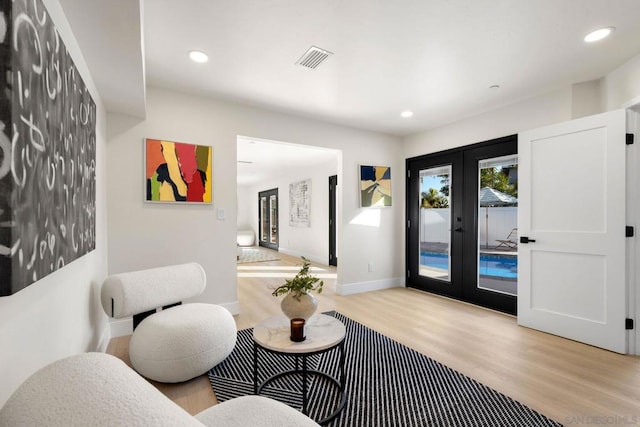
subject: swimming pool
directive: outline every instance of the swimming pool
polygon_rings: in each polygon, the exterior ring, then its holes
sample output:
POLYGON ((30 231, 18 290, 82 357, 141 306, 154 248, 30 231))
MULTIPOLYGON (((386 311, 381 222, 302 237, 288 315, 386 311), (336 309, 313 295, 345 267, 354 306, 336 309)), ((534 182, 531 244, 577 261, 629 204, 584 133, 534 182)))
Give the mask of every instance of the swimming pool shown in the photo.
MULTIPOLYGON (((509 256, 480 253, 479 272, 481 276, 493 277, 503 279, 517 279, 517 256, 509 256)), ((444 270, 448 270, 448 254, 444 253, 422 251, 420 254, 420 265, 444 270)))

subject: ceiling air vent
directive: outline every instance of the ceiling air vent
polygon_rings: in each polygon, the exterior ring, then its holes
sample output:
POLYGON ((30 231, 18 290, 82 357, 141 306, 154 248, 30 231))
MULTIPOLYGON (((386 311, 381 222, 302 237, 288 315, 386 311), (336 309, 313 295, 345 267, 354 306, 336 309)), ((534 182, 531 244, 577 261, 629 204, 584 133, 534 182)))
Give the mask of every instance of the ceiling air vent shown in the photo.
POLYGON ((325 61, 333 53, 315 46, 311 46, 295 64, 311 69, 315 69, 325 61))

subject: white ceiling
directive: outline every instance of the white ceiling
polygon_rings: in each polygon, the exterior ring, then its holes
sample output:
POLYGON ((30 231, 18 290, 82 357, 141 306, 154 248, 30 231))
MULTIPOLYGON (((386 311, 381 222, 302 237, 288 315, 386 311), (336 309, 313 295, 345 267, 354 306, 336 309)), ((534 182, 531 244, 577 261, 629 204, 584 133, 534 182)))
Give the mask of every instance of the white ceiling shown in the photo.
POLYGON ((145 113, 145 82, 150 85, 236 101, 325 121, 397 135, 405 135, 436 127, 555 89, 601 77, 640 52, 640 0, 192 0, 148 0, 142 8, 142 0, 59 0, 82 50, 107 110, 143 117, 145 113), (335 53, 314 72, 294 64, 312 44, 335 53), (617 27, 612 37, 592 45, 581 41, 587 32, 605 26, 617 27), (186 55, 191 48, 206 51, 211 59, 204 65, 193 64, 186 55), (413 110, 414 116, 406 120, 399 116, 402 110, 413 110), (494 84, 501 85, 499 90, 487 89, 494 84))
POLYGON ((154 0, 145 2, 143 15, 148 84, 231 99, 279 110, 362 128, 402 135, 434 127, 567 85, 599 78, 640 52, 640 0, 243 0, 154 0), (293 65, 312 44, 335 53, 323 65, 312 71, 293 65), (604 25, 618 28, 610 39, 591 45, 582 42, 586 33, 604 25), (192 64, 186 55, 189 49, 201 49, 211 56, 206 65, 192 64), (415 115, 408 120, 398 116, 405 109, 413 110, 415 115), (487 89, 494 84, 500 85, 498 92, 487 89))
POLYGON ((287 168, 295 168, 310 167, 332 161, 338 162, 338 152, 335 150, 291 144, 246 137, 239 137, 237 147, 237 186, 248 186, 257 184, 267 179, 287 173, 287 168))
POLYGON ((107 111, 141 117, 145 117, 145 86, 144 55, 142 35, 142 13, 140 0, 103 1, 99 0, 59 0, 76 38, 107 111))
POLYGON ((145 80, 153 85, 224 98, 347 125, 401 135, 405 135, 444 124, 570 84, 597 79, 640 52, 640 0, 231 0, 150 0, 142 4, 142 0, 59 0, 76 36, 108 111, 144 116, 145 80), (293 65, 311 44, 335 53, 315 71, 293 65), (589 30, 614 25, 617 29, 611 38, 588 46, 581 40, 589 30), (186 58, 189 49, 202 49, 210 55, 209 63, 196 65, 186 58), (416 113, 411 119, 402 119, 398 114, 408 108, 416 113), (487 88, 496 83, 502 87, 495 92, 487 88))

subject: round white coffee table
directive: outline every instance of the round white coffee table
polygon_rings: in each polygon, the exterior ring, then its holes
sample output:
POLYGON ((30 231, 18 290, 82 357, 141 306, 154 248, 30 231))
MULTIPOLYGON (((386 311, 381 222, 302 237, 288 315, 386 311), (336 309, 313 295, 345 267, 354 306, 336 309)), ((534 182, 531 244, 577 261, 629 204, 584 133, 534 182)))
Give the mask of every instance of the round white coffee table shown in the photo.
POLYGON ((259 394, 265 386, 279 378, 295 375, 300 375, 302 380, 302 412, 308 416, 308 377, 312 375, 324 377, 337 387, 341 395, 340 404, 331 414, 322 420, 318 421, 319 424, 327 423, 337 416, 346 404, 345 379, 345 360, 344 343, 346 332, 344 324, 334 317, 322 314, 314 314, 305 325, 305 340, 301 342, 293 342, 290 338, 290 320, 284 315, 272 317, 255 326, 253 331, 254 353, 254 394, 259 394), (275 374, 261 383, 258 382, 258 363, 259 349, 277 354, 295 357, 295 368, 275 374), (340 376, 339 380, 324 372, 308 369, 306 357, 330 351, 336 349, 340 350, 339 368, 340 376), (300 368, 300 358, 302 363, 300 368))

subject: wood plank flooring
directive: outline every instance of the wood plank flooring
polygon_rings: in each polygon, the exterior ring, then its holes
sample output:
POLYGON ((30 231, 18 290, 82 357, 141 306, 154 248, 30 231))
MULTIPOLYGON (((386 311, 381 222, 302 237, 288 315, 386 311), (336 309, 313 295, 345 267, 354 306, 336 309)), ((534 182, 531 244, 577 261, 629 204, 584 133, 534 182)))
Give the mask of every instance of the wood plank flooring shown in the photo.
MULTIPOLYGON (((565 425, 611 424, 620 425, 640 423, 640 357, 622 355, 518 326, 515 317, 407 288, 398 288, 347 296, 335 295, 336 271, 333 267, 314 265, 313 273, 323 278, 325 284, 323 292, 319 297, 319 311, 335 310, 505 394, 565 425)), ((276 261, 238 265, 238 292, 241 314, 235 317, 238 330, 251 327, 269 316, 280 314, 279 300, 271 296, 272 290, 297 271, 300 260, 280 253, 281 261, 276 261)), ((182 384, 152 384, 193 415, 217 402, 207 377, 203 376, 182 384)), ((128 336, 112 339, 107 351, 128 362, 128 336)))

